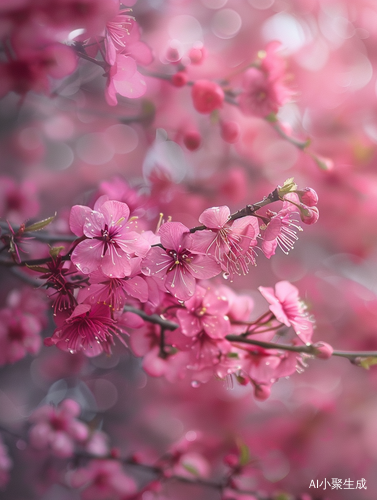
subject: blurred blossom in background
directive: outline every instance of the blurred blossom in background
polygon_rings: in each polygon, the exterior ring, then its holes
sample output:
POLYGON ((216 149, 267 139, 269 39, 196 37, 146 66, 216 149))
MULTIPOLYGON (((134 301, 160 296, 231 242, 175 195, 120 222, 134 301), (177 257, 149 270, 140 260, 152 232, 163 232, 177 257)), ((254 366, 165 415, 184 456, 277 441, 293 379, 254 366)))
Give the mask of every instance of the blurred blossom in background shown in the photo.
MULTIPOLYGON (((148 0, 126 1, 120 15, 118 1, 99 0, 42 2, 6 0, 0 7, 0 136, 1 140, 0 205, 1 237, 12 228, 58 215, 47 229, 54 234, 71 235, 69 216, 72 205, 91 206, 102 194, 126 204, 151 245, 159 242, 146 231, 156 231, 160 214, 190 228, 200 225, 199 218, 208 207, 229 206, 231 213, 260 200, 292 176, 299 187, 311 186, 318 194, 321 217, 316 225, 306 227, 287 256, 278 247, 273 258, 266 259, 259 242, 255 250, 258 260, 248 273, 225 283, 244 298, 246 311, 254 321, 267 309, 258 287, 274 287, 276 282, 289 281, 297 287, 315 321, 313 341, 323 341, 340 351, 377 351, 377 83, 377 3, 373 0, 148 0)), ((126 347, 117 340, 111 356, 88 357, 81 352, 71 354, 42 344, 57 329, 38 274, 0 265, 0 498, 16 500, 146 500, 309 499, 374 500, 377 496, 377 371, 373 365, 368 371, 340 358, 308 360, 304 372, 283 377, 272 387, 268 400, 255 399, 253 387, 212 376, 205 382, 180 371, 178 362, 169 369, 145 347, 157 332, 144 329, 139 340, 137 322, 124 325, 126 347), (142 488, 156 479, 151 471, 114 461, 85 463, 71 454, 76 445, 82 454, 129 457, 150 465, 172 456, 171 473, 193 481, 161 481, 156 487, 142 488), (248 448, 248 467, 232 477, 239 490, 255 491, 255 496, 206 487, 194 478, 218 481, 227 476, 232 458, 248 448), (309 488, 310 482, 336 479, 366 480, 367 489, 309 488)), ((47 243, 21 238, 20 260, 48 257, 47 243)), ((142 293, 130 288, 123 295, 131 305, 147 303, 142 293)), ((149 306, 158 304, 160 291, 148 284, 149 306)), ((221 275, 213 280, 217 287, 225 285, 221 275)), ((70 241, 62 239, 63 253, 69 250, 70 241)), ((10 258, 8 248, 0 253, 2 261, 10 258)))

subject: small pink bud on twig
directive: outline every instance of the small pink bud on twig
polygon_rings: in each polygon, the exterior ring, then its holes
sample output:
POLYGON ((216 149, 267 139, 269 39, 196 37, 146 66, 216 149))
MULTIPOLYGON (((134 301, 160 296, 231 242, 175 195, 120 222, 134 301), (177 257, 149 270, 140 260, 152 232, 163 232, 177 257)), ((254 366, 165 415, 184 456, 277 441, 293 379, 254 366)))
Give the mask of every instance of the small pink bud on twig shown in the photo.
POLYGON ((312 346, 315 348, 315 356, 320 359, 328 359, 332 356, 333 350, 332 346, 327 343, 323 342, 318 342, 312 346))

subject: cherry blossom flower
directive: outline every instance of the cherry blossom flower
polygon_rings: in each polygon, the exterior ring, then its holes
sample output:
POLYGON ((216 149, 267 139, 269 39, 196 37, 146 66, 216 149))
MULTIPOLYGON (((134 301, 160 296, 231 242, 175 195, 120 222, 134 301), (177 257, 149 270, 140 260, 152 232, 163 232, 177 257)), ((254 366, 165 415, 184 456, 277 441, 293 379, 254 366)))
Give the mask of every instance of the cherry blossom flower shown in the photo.
MULTIPOLYGON (((156 377, 165 376, 167 380, 173 381, 184 377, 184 368, 187 363, 187 358, 186 353, 181 352, 176 349, 169 347, 165 345, 163 353, 161 350, 161 330, 158 325, 150 324, 146 324, 141 328, 136 331, 131 331, 129 344, 132 351, 136 356, 143 357, 142 366, 145 371, 149 376, 156 377)), ((175 331, 170 335, 166 332, 164 332, 166 344, 171 343, 179 335, 179 331, 175 331)))
POLYGON ((16 311, 9 308, 0 311, 0 366, 9 363, 13 363, 23 358, 28 353, 34 355, 38 353, 42 345, 42 340, 40 335, 41 331, 41 324, 35 316, 28 314, 23 314, 21 310, 16 311))
POLYGON ((293 285, 287 281, 281 281, 275 284, 275 290, 270 287, 258 287, 260 292, 270 305, 269 308, 276 318, 279 321, 288 327, 292 327, 301 340, 306 344, 311 342, 311 338, 313 331, 313 324, 309 317, 304 304, 300 299, 298 289, 293 285))
POLYGON ((70 483, 73 488, 83 488, 81 495, 82 500, 106 500, 111 498, 113 500, 120 500, 131 494, 136 492, 137 488, 134 480, 124 473, 120 462, 112 460, 93 460, 84 468, 80 468, 70 474, 70 483))
POLYGON ((141 258, 135 257, 130 260, 131 270, 130 275, 124 278, 113 278, 105 275, 99 270, 93 272, 90 276, 90 286, 81 288, 78 295, 79 302, 100 303, 106 304, 115 310, 122 310, 128 297, 132 297, 142 302, 148 301, 148 286, 144 278, 138 275, 141 271, 141 258))
POLYGON ((29 420, 33 424, 29 432, 30 445, 39 450, 48 449, 55 455, 59 457, 69 457, 73 455, 76 444, 82 443, 88 438, 89 432, 87 425, 77 419, 80 413, 80 407, 76 401, 66 399, 59 404, 57 408, 50 405, 45 405, 38 408, 30 415, 29 420))
POLYGON ((267 225, 261 227, 261 232, 262 242, 261 247, 263 252, 268 259, 275 253, 277 245, 286 254, 293 249, 294 245, 298 238, 295 230, 302 231, 302 227, 298 226, 294 217, 297 213, 297 209, 292 203, 285 201, 281 210, 277 213, 268 210, 266 216, 270 219, 267 225))
POLYGON ((142 272, 147 275, 152 275, 159 276, 164 282, 166 289, 179 300, 186 300, 194 295, 196 279, 207 279, 212 277, 219 273, 219 267, 212 258, 202 255, 197 255, 195 244, 188 228, 179 222, 169 222, 164 224, 160 227, 159 234, 161 238, 161 245, 165 248, 155 247, 150 250, 143 262, 142 272))
POLYGON ((287 101, 291 94, 291 92, 286 86, 284 82, 284 63, 282 59, 276 55, 276 50, 282 45, 278 42, 272 42, 261 55, 261 60, 258 68, 253 67, 248 69, 244 74, 242 83, 243 91, 239 96, 239 105, 241 110, 244 114, 256 116, 263 118, 271 114, 277 113, 280 107, 287 101))
POLYGON ((70 227, 73 233, 80 237, 85 236, 85 240, 80 242, 73 250, 71 260, 82 273, 88 274, 100 268, 105 275, 112 277, 121 278, 129 275, 131 271, 130 259, 133 253, 139 256, 144 256, 150 247, 146 240, 134 231, 130 231, 129 218, 129 207, 124 203, 110 200, 104 195, 97 200, 93 210, 86 206, 76 205, 71 209, 70 218, 70 227))
POLYGON ((208 114, 222 106, 224 99, 224 92, 220 86, 214 82, 207 80, 199 80, 194 83, 192 90, 192 97, 194 106, 197 111, 204 114, 208 114))
POLYGON ((22 224, 27 218, 31 218, 37 215, 39 210, 39 202, 37 196, 36 184, 32 181, 25 181, 18 185, 11 177, 2 176, 0 179, 0 217, 8 220, 13 224, 22 224))
POLYGON ((51 43, 43 47, 25 51, 16 59, 0 64, 0 76, 1 80, 0 89, 0 98, 11 91, 23 95, 30 91, 45 93, 49 93, 51 85, 49 78, 62 78, 70 74, 76 69, 77 63, 77 58, 73 50, 69 47, 63 44, 57 43, 51 43))
POLYGON ((141 35, 139 26, 135 18, 129 15, 130 9, 121 7, 118 13, 106 23, 106 35, 105 39, 106 53, 106 59, 112 66, 115 62, 117 52, 131 57, 138 63, 142 65, 148 65, 153 61, 153 57, 150 47, 139 39, 141 35))
POLYGON ((219 294, 217 290, 209 288, 205 289, 197 285, 194 296, 185 302, 185 309, 177 309, 177 316, 182 333, 190 337, 196 336, 203 330, 212 338, 224 338, 230 331, 230 324, 228 316, 226 314, 230 308, 225 296, 219 294))
POLYGON ((199 221, 208 228, 207 230, 197 231, 194 235, 195 242, 200 250, 213 257, 221 266, 222 270, 232 277, 235 274, 247 274, 250 265, 255 265, 255 252, 254 248, 257 243, 256 239, 259 233, 259 227, 257 219, 251 216, 244 217, 233 221, 229 221, 230 213, 230 209, 226 206, 208 208, 199 216, 199 221))
POLYGON ((39 352, 42 345, 41 331, 46 324, 45 312, 47 305, 36 292, 26 288, 23 290, 15 290, 8 295, 7 300, 7 307, 0 310, 0 366, 9 363, 13 363, 25 357, 28 353, 34 355, 39 352))
POLYGON ((116 93, 128 98, 137 98, 143 96, 146 91, 146 84, 145 79, 141 73, 137 69, 137 63, 132 57, 117 53, 115 56, 115 61, 108 71, 108 78, 105 93, 106 100, 109 105, 117 105, 116 93))
POLYGON ((265 349, 258 346, 248 346, 242 345, 243 354, 241 354, 242 364, 241 374, 244 373, 250 380, 254 386, 255 397, 262 400, 267 399, 270 393, 271 386, 280 378, 291 375, 296 372, 299 357, 297 353, 284 351, 280 352, 275 350, 265 349))
POLYGON ((103 352, 111 354, 111 345, 114 344, 113 335, 115 335, 123 342, 124 342, 119 335, 123 330, 111 316, 109 307, 102 304, 96 304, 92 306, 89 304, 79 304, 68 318, 61 314, 56 316, 57 327, 51 337, 45 339, 44 342, 46 346, 56 345, 59 349, 73 353, 84 351, 85 356, 92 357, 97 356, 103 352))

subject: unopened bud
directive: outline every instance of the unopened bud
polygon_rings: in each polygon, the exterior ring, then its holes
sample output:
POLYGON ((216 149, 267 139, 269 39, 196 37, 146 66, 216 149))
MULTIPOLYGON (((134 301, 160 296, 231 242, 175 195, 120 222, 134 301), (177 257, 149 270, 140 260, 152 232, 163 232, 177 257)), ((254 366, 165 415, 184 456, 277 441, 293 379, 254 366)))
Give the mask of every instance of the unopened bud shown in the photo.
POLYGON ((298 193, 302 202, 309 207, 312 207, 317 205, 318 201, 318 196, 315 190, 309 187, 308 187, 301 191, 298 191, 298 193))
POLYGON ((188 54, 192 64, 200 64, 203 62, 205 54, 205 51, 203 47, 194 47, 190 49, 189 54, 188 54))
POLYGON ((302 222, 309 225, 313 224, 317 222, 319 218, 319 212, 317 207, 309 207, 301 203, 299 207, 300 211, 300 215, 302 222))
POLYGON ((327 343, 323 342, 317 342, 317 343, 313 345, 313 346, 315 350, 315 355, 317 358, 324 359, 328 359, 332 356, 333 350, 332 346, 327 343))
POLYGON ((239 464, 239 457, 236 455, 231 453, 227 455, 226 455, 223 460, 225 464, 232 468, 234 468, 238 466, 239 464))
POLYGON ((187 75, 184 71, 180 71, 171 76, 171 82, 174 86, 178 87, 182 87, 185 86, 188 80, 188 76, 187 75))
POLYGON ((201 137, 200 133, 194 130, 195 131, 190 131, 185 133, 183 140, 184 144, 188 150, 193 151, 197 149, 198 149, 201 144, 201 137))
POLYGON ((194 106, 197 111, 204 114, 208 114, 222 106, 224 99, 224 92, 222 88, 216 83, 209 80, 199 80, 194 83, 192 90, 192 97, 194 106))
POLYGON ((270 395, 271 390, 269 386, 264 385, 260 384, 262 385, 256 385, 254 389, 254 394, 255 398, 261 401, 267 400, 270 395))

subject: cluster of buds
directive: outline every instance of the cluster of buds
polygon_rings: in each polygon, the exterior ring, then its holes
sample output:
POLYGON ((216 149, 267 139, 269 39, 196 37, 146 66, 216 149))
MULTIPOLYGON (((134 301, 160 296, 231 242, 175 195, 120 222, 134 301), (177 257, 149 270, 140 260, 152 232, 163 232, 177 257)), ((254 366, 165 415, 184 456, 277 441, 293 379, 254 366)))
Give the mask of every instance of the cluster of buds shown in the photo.
POLYGON ((301 190, 297 186, 292 177, 286 181, 283 185, 278 187, 278 192, 280 199, 285 200, 294 205, 298 208, 302 222, 309 225, 316 223, 319 217, 319 211, 317 207, 318 200, 318 196, 315 190, 309 187, 301 190))

